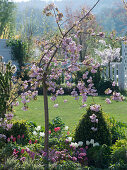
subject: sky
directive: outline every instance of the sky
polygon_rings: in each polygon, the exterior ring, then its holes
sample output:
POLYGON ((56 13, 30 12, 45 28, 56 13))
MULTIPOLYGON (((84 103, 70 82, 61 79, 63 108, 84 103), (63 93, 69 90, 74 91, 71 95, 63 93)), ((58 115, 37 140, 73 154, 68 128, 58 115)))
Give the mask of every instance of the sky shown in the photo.
MULTIPOLYGON (((12 0, 11 1, 17 2, 26 1, 30 1, 28 0, 12 0)), ((41 0, 44 1, 55 1, 53 0, 41 0)), ((62 1, 60 0, 55 0, 58 1, 62 1)))

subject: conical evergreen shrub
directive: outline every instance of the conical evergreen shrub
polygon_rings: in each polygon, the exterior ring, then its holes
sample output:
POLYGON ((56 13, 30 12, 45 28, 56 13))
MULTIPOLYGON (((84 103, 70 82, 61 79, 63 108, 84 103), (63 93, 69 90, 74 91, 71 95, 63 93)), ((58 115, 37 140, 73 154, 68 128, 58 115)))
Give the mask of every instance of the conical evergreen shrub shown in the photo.
POLYGON ((81 141, 83 141, 84 145, 86 145, 86 141, 91 141, 89 140, 94 139, 94 142, 96 142, 100 144, 100 145, 104 144, 111 145, 112 141, 111 133, 109 128, 108 119, 106 117, 107 115, 103 112, 102 111, 101 107, 98 112, 91 110, 90 108, 92 105, 87 109, 86 115, 85 113, 80 121, 75 131, 74 137, 76 142, 81 141), (91 120, 90 116, 94 115, 92 114, 96 115, 96 119, 98 119, 98 123, 94 122, 91 122, 91 120), (91 128, 93 127, 98 130, 94 131, 91 128))

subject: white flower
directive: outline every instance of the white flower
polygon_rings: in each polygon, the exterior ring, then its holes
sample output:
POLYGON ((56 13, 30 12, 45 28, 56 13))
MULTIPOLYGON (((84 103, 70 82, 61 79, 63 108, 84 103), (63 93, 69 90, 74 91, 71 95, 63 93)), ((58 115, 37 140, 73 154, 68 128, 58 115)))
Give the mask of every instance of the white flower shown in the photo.
POLYGON ((94 139, 91 139, 90 142, 92 144, 94 144, 94 139))
POLYGON ((40 136, 43 137, 45 136, 45 133, 44 132, 40 132, 40 136))
POLYGON ((68 130, 69 127, 67 126, 65 126, 65 130, 68 130))
POLYGON ((93 147, 98 146, 99 146, 99 143, 97 142, 93 144, 93 147))
POLYGON ((79 146, 83 146, 83 142, 81 141, 79 141, 78 144, 79 146))
POLYGON ((76 148, 80 145, 79 144, 75 142, 74 145, 76 148))
POLYGON ((38 126, 34 129, 38 131, 41 129, 41 126, 38 126))
POLYGON ((68 137, 67 140, 69 142, 73 141, 72 140, 72 137, 68 137))
POLYGON ((106 43, 104 40, 103 40, 99 40, 99 43, 103 44, 105 47, 106 43))
POLYGON ((37 132, 35 131, 33 131, 33 135, 37 135, 37 132))
POLYGON ((90 143, 87 139, 86 144, 86 145, 90 145, 90 143))
POLYGON ((79 145, 79 144, 75 142, 76 143, 71 142, 70 146, 73 147, 77 148, 79 145))
POLYGON ((97 128, 93 127, 90 129, 94 131, 94 132, 97 131, 97 128))

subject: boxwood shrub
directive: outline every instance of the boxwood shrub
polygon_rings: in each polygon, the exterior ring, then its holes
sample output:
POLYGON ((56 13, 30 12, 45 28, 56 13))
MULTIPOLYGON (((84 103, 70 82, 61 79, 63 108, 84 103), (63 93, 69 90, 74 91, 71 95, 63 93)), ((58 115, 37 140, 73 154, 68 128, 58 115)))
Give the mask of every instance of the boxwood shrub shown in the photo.
POLYGON ((90 141, 92 139, 94 139, 94 141, 99 143, 101 145, 105 144, 110 145, 111 145, 112 141, 112 136, 110 130, 107 116, 102 110, 102 109, 98 112, 91 111, 89 106, 89 108, 87 110, 86 114, 84 114, 82 118, 81 118, 77 127, 75 131, 74 137, 77 142, 79 141, 83 141, 84 145, 85 145, 87 140, 90 141), (94 131, 90 129, 93 127, 93 123, 91 122, 90 117, 92 114, 96 114, 98 120, 97 127, 97 131, 94 131))

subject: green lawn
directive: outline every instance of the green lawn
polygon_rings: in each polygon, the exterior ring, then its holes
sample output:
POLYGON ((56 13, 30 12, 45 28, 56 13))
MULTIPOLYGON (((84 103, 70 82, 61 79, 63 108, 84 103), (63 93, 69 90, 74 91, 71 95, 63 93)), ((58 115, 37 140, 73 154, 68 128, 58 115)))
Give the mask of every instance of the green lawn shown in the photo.
MULTIPOLYGON (((72 129, 76 125, 83 114, 85 113, 86 109, 84 108, 80 108, 81 100, 80 98, 79 102, 75 101, 73 97, 69 96, 59 96, 56 102, 54 102, 59 104, 59 106, 58 108, 54 108, 53 106, 54 104, 55 103, 50 100, 50 95, 49 97, 49 114, 50 120, 51 120, 57 116, 60 116, 65 124, 69 126, 72 129), (69 101, 66 103, 64 103, 64 99, 66 99, 69 101)), ((23 111, 21 110, 22 106, 22 104, 19 105, 19 107, 15 107, 15 118, 18 119, 22 119, 35 122, 39 125, 44 125, 44 113, 43 96, 39 96, 37 101, 32 101, 29 103, 29 107, 28 111, 23 111)), ((111 116, 115 117, 118 120, 127 123, 127 101, 121 102, 112 101, 114 102, 110 104, 106 104, 105 102, 105 98, 107 97, 102 96, 94 97, 95 103, 103 105, 102 106, 103 110, 111 116)), ((89 97, 87 103, 88 105, 92 103, 92 99, 93 98, 89 97)))

